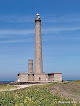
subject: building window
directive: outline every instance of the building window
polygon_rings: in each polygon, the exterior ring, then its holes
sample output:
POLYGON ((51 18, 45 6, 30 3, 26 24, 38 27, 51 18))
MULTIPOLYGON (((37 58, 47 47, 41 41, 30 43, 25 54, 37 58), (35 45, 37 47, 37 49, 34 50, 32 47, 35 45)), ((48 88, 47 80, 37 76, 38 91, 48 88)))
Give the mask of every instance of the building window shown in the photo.
POLYGON ((18 77, 20 74, 17 74, 18 77))

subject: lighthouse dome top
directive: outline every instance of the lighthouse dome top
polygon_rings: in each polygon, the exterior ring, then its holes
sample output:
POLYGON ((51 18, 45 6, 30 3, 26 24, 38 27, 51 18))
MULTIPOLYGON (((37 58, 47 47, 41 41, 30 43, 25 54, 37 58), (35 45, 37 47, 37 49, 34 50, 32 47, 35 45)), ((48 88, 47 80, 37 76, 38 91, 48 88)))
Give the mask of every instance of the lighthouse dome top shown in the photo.
POLYGON ((37 13, 36 15, 37 16, 35 17, 40 19, 40 14, 37 13))

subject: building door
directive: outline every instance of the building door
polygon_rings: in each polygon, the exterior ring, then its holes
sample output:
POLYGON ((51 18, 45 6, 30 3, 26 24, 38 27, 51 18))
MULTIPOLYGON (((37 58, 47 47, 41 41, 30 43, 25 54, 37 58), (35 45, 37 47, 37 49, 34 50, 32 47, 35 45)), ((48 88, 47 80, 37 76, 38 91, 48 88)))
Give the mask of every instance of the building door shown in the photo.
POLYGON ((41 81, 41 77, 39 77, 39 81, 41 81))

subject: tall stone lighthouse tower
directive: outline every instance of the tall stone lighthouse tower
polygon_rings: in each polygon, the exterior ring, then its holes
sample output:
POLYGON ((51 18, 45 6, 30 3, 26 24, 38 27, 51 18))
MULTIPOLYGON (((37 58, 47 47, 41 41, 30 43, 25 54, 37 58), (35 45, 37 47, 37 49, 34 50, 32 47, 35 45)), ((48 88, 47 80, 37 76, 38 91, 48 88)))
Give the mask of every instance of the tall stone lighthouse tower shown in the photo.
POLYGON ((39 74, 43 73, 42 60, 42 48, 41 35, 41 22, 40 15, 38 14, 36 14, 35 25, 35 74, 39 74))
POLYGON ((43 72, 42 59, 42 48, 41 33, 41 22, 40 15, 38 14, 36 14, 35 23, 35 72, 33 72, 33 60, 31 59, 29 60, 28 69, 29 70, 28 73, 18 73, 18 78, 17 82, 21 82, 21 83, 25 82, 23 83, 27 82, 31 83, 29 82, 33 83, 31 82, 35 83, 33 82, 37 83, 36 82, 42 83, 40 82, 49 82, 58 81, 62 81, 62 73, 60 72, 53 73, 55 72, 51 73, 47 73, 43 72))

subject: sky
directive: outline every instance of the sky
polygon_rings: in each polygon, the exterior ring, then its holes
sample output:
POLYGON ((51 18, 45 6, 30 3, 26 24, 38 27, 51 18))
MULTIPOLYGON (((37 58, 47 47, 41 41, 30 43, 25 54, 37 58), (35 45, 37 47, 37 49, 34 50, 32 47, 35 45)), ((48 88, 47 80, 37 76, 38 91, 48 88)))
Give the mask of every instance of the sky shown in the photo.
POLYGON ((80 0, 1 0, 0 3, 0 81, 13 81, 17 80, 17 74, 20 72, 28 72, 28 61, 29 59, 33 59, 34 68, 33 66, 34 72, 35 70, 35 21, 36 13, 39 13, 42 21, 41 24, 42 47, 43 65, 43 71, 47 73, 56 72, 62 72, 63 78, 63 80, 80 80, 80 0))

